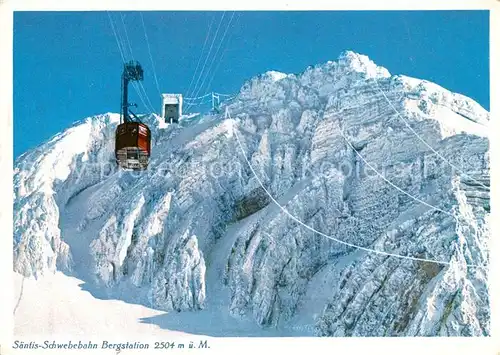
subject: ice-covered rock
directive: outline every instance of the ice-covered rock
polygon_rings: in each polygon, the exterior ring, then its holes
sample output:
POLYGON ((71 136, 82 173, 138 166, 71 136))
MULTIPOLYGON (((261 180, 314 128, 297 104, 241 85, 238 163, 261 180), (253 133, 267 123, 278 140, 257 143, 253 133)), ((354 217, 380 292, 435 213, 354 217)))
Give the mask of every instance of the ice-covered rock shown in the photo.
POLYGON ((77 275, 90 284, 110 291, 131 287, 137 301, 166 310, 197 310, 212 306, 210 290, 226 288, 230 296, 218 301, 235 317, 249 318, 263 326, 276 326, 294 333, 328 336, 462 335, 488 335, 490 318, 487 280, 489 225, 489 146, 486 129, 490 114, 473 100, 423 80, 392 75, 367 57, 348 51, 336 60, 308 68, 301 74, 266 73, 244 83, 239 95, 226 106, 231 116, 213 116, 162 127, 156 115, 146 119, 153 133, 153 154, 146 172, 119 172, 114 163, 114 132, 119 116, 110 114, 88 118, 17 159, 15 168, 14 270, 27 276, 40 276, 58 269, 77 275), (358 246, 423 259, 418 261, 373 253, 336 242, 326 236, 358 246), (225 265, 221 276, 207 276, 217 264, 225 265))

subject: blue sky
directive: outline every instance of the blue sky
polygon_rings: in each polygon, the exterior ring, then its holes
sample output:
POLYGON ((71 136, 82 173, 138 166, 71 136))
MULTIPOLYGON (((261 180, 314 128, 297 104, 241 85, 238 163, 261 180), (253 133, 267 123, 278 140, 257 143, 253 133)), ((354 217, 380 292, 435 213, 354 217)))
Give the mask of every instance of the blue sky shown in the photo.
MULTIPOLYGON (((212 90, 225 93, 237 92, 246 79, 269 70, 297 73, 314 64, 336 59, 343 50, 350 50, 367 55, 379 65, 386 67, 393 74, 402 74, 432 81, 448 89, 472 97, 489 111, 489 13, 485 11, 359 11, 355 12, 327 11, 321 12, 235 12, 174 12, 142 12, 148 39, 146 43, 140 12, 109 12, 116 31, 125 41, 127 34, 132 53, 145 69, 144 88, 155 110, 160 110, 160 99, 148 50, 149 44, 161 92, 191 93, 219 24, 219 31, 205 66, 205 72, 198 81, 199 95, 212 90), (195 71, 211 24, 211 32, 196 75, 195 71), (219 53, 212 59, 220 43, 219 53), (221 41, 227 27, 226 37, 221 41)), ((14 12, 14 157, 36 146, 80 119, 105 112, 119 112, 122 61, 107 12, 14 12)), ((148 112, 132 89, 131 100, 139 105, 138 112, 148 112)))

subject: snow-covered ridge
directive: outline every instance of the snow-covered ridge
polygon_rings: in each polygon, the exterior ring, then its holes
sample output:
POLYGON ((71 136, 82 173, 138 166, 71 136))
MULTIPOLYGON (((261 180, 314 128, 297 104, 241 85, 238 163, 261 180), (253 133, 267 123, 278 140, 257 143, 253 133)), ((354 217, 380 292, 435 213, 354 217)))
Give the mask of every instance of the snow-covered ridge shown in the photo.
POLYGON ((293 334, 346 335, 489 335, 489 305, 485 270, 467 268, 468 264, 488 265, 489 211, 489 144, 483 128, 489 121, 489 113, 472 100, 425 81, 401 76, 393 76, 366 56, 347 51, 336 60, 310 67, 298 75, 270 71, 245 82, 236 98, 227 104, 232 119, 219 115, 182 120, 180 125, 164 125, 155 114, 145 119, 152 131, 153 151, 148 171, 137 173, 118 171, 114 162, 114 133, 119 115, 109 114, 88 118, 18 159, 15 166, 14 271, 36 278, 59 269, 83 279, 94 292, 106 292, 108 296, 149 305, 164 310, 211 310, 225 312, 235 319, 249 320, 263 327, 276 326, 293 334), (323 233, 356 245, 435 260, 453 261, 451 266, 381 256, 352 249, 329 240, 293 222, 266 194, 248 166, 245 156, 270 193, 294 216, 323 233), (409 198, 372 172, 351 146, 388 180, 419 200, 409 198), (449 213, 444 214, 418 202, 420 200, 449 213), (461 167, 462 173, 451 169, 450 164, 461 167), (242 141, 243 152, 238 144, 235 132, 242 141))
POLYGON ((278 81, 287 77, 287 74, 281 72, 275 71, 269 71, 264 74, 271 78, 271 80, 276 81, 278 81))
POLYGON ((461 132, 487 136, 489 123, 489 113, 476 102, 463 95, 451 92, 436 84, 404 76, 399 76, 404 89, 406 99, 405 104, 405 108, 416 115, 420 115, 424 117, 433 117, 440 121, 441 126, 452 130, 451 134, 457 134, 461 132))

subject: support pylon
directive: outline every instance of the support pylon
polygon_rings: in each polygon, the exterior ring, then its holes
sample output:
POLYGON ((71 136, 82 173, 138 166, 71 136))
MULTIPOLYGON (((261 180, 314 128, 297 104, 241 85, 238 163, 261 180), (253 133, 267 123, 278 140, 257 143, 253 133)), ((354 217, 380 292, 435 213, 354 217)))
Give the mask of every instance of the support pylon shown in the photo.
POLYGON ((212 113, 220 113, 220 96, 216 93, 212 92, 212 113))

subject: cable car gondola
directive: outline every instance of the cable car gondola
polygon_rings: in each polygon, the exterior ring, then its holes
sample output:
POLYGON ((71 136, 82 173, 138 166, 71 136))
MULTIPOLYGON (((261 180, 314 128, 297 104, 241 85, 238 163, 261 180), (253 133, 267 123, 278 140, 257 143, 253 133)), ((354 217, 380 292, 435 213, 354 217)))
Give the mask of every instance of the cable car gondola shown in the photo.
POLYGON ((148 165, 151 151, 151 132, 148 126, 141 121, 128 107, 136 105, 128 104, 128 83, 131 81, 143 80, 143 70, 140 64, 134 60, 125 64, 122 76, 122 103, 120 121, 115 133, 115 157, 118 165, 125 170, 146 170, 148 165))

